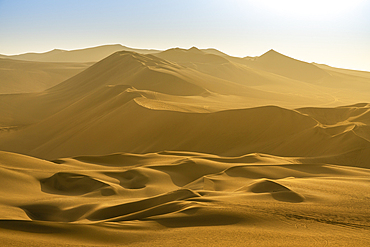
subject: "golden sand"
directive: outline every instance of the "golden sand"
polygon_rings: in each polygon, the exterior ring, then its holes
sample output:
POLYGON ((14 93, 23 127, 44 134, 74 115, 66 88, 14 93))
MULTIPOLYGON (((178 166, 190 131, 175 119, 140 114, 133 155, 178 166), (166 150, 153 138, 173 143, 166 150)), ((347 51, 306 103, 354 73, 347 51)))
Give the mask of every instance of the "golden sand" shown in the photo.
POLYGON ((370 73, 340 69, 300 61, 271 50, 259 57, 235 58, 212 49, 171 49, 166 51, 130 50, 115 46, 108 46, 76 51, 56 51, 49 53, 0 60, 0 79, 5 80, 0 89, 0 193, 0 238, 2 246, 304 246, 370 246, 370 103, 370 73), (89 63, 100 57, 104 59, 87 68, 89 63), (34 90, 39 81, 46 90, 34 90), (21 94, 10 94, 19 87, 21 94), (41 82, 42 75, 51 82, 41 82))

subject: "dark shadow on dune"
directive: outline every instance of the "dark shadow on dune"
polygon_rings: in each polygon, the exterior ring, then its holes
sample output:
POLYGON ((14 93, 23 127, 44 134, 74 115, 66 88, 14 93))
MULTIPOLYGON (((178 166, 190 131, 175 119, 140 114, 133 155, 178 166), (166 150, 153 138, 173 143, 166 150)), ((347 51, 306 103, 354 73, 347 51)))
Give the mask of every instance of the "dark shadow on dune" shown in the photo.
POLYGON ((149 168, 164 172, 170 176, 172 181, 175 185, 179 187, 183 187, 192 182, 206 175, 213 174, 221 172, 223 168, 214 167, 203 163, 198 160, 190 158, 184 158, 173 163, 173 165, 156 165, 148 166, 149 168))
POLYGON ((146 199, 107 207, 99 209, 87 216, 87 219, 94 221, 109 220, 113 221, 126 220, 130 220, 139 219, 155 215, 167 213, 182 209, 184 207, 176 203, 170 204, 174 202, 183 200, 194 197, 200 197, 200 195, 190 190, 186 189, 179 189, 181 190, 174 191, 164 194, 146 199))
POLYGON ((286 202, 297 203, 302 202, 306 199, 303 196, 276 182, 274 181, 263 179, 247 187, 246 190, 255 193, 270 193, 272 197, 276 200, 286 202))
POLYGON ((45 222, 35 222, 31 221, 15 220, 0 220, 0 229, 5 229, 19 231, 33 233, 46 233, 50 234, 55 233, 65 233, 73 231, 71 229, 67 227, 63 227, 63 225, 52 224, 45 222))
POLYGON ((262 180, 255 183, 254 183, 248 187, 248 190, 254 193, 264 193, 268 192, 270 193, 274 192, 287 191, 291 191, 288 188, 276 182, 269 180, 262 180))
POLYGON ((52 160, 50 161, 56 164, 63 164, 66 162, 63 160, 58 159, 56 160, 52 160))
POLYGON ((58 207, 53 205, 41 204, 33 204, 29 205, 24 205, 19 208, 23 209, 30 219, 35 220, 43 221, 66 222, 71 222, 75 221, 79 219, 84 215, 95 207, 95 205, 83 205, 67 209, 62 209, 58 207))
POLYGON ((287 191, 283 192, 277 192, 271 193, 272 197, 276 200, 286 202, 297 203, 302 202, 306 199, 304 197, 297 193, 292 191, 287 191))
POLYGON ((63 172, 59 172, 48 178, 42 179, 40 180, 41 190, 47 193, 65 195, 82 195, 105 187, 109 187, 109 185, 88 176, 74 173, 63 172))
POLYGON ((113 177, 119 180, 121 186, 127 189, 138 189, 145 188, 147 183, 149 182, 149 178, 141 172, 136 170, 131 169, 133 170, 129 170, 122 172, 106 172, 105 174, 109 176, 113 177))

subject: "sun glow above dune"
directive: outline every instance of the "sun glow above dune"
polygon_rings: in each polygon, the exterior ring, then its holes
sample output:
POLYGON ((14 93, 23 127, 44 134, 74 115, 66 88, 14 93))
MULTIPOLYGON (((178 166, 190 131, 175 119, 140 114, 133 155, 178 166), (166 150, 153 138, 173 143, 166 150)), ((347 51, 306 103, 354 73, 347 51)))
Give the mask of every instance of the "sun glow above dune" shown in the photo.
POLYGON ((294 0, 261 0, 257 1, 250 1, 250 3, 256 6, 264 9, 276 14, 283 15, 287 17, 294 17, 300 19, 305 18, 309 18, 328 19, 337 17, 349 12, 365 1, 363 0, 304 0, 300 1, 294 0))

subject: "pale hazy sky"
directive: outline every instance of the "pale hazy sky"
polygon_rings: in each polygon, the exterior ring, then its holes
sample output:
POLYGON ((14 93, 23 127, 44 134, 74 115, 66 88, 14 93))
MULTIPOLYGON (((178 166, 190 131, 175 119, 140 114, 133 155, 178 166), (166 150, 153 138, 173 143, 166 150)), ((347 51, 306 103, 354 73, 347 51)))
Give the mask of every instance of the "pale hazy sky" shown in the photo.
POLYGON ((253 56, 260 55, 270 49, 274 49, 291 57, 310 62, 324 63, 332 66, 370 71, 370 0, 352 0, 348 1, 336 0, 204 0, 131 0, 0 0, 0 54, 15 54, 29 52, 44 52, 55 48, 64 49, 72 49, 119 43, 129 47, 165 49, 173 47, 187 48, 194 46, 201 48, 213 47, 234 56, 253 56))

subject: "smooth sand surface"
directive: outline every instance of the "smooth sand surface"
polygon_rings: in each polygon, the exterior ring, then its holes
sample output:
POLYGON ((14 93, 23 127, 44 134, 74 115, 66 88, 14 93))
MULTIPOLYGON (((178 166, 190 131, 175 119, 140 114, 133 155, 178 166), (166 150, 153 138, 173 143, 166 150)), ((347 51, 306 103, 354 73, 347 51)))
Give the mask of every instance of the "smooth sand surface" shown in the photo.
POLYGON ((79 73, 88 67, 92 65, 92 63, 81 63, 41 62, 22 61, 10 59, 0 58, 0 94, 30 93, 39 92, 43 91, 79 73))
MULTIPOLYGON (((369 98, 370 77, 368 72, 346 70, 299 61, 272 50, 259 57, 234 58, 213 49, 200 50, 194 47, 188 50, 177 48, 151 54, 142 54, 130 51, 119 51, 98 62, 76 75, 42 92, 0 95, 0 246, 370 246, 370 110, 369 98)), ((24 62, 50 66, 57 63, 24 62)))
POLYGON ((117 245, 202 246, 248 245, 331 246, 366 246, 370 240, 369 235, 370 223, 369 212, 370 194, 368 189, 370 173, 368 169, 307 161, 301 157, 288 158, 255 153, 236 157, 228 157, 190 152, 166 152, 139 154, 118 153, 104 156, 83 156, 47 161, 2 151, 0 158, 1 193, 0 206, 0 235, 5 245, 73 245, 117 245))

